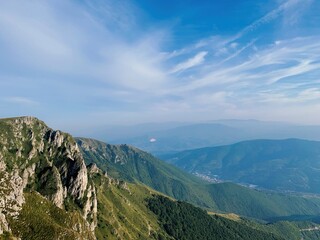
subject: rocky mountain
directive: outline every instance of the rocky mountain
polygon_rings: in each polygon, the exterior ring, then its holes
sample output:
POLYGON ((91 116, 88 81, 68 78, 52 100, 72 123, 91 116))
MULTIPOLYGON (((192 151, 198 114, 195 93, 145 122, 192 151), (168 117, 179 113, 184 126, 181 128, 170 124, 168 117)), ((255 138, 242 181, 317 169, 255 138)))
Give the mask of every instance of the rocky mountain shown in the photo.
MULTIPOLYGON (((15 233, 14 223, 19 217, 19 213, 23 210, 23 206, 31 199, 36 198, 41 202, 43 202, 38 199, 43 197, 53 203, 57 208, 64 209, 66 204, 70 202, 81 209, 81 216, 74 217, 74 223, 68 226, 59 225, 71 236, 83 235, 90 239, 94 239, 93 233, 97 223, 97 204, 95 188, 92 182, 88 181, 88 176, 87 169, 82 156, 76 143, 70 135, 50 129, 42 122, 35 118, 29 117, 0 120, 0 175, 1 181, 0 198, 0 233, 7 232, 11 232, 15 233), (27 196, 24 192, 28 192, 27 196)), ((45 204, 49 202, 43 200, 45 204)), ((63 230, 60 234, 64 234, 63 230)))
POLYGON ((320 142, 297 139, 289 139, 285 140, 257 140, 241 142, 236 144, 216 147, 204 148, 186 151, 171 155, 163 156, 163 159, 186 171, 203 175, 213 178, 254 185, 263 188, 274 190, 313 193, 320 193, 320 142))
POLYGON ((144 201, 153 191, 142 186, 134 185, 130 186, 126 182, 108 177, 94 164, 86 166, 77 144, 71 135, 58 131, 53 130, 45 125, 42 121, 32 117, 0 119, 0 160, 1 164, 0 175, 1 186, 0 191, 0 239, 159 239, 172 239, 159 225, 155 216, 147 207, 144 201))
MULTIPOLYGON (((211 213, 212 217, 204 210, 183 202, 173 200, 165 196, 136 180, 136 175, 143 172, 134 173, 124 169, 111 167, 107 172, 100 169, 93 161, 86 166, 82 153, 75 140, 71 135, 49 128, 40 120, 30 117, 0 119, 0 239, 47 239, 51 240, 62 239, 95 239, 126 240, 155 239, 172 240, 213 239, 238 239, 246 240, 263 239, 268 240, 299 239, 303 237, 307 239, 314 239, 315 234, 306 231, 302 233, 302 229, 314 229, 319 226, 313 223, 293 224, 286 222, 266 225, 244 219, 239 216, 234 220, 227 219, 227 215, 211 213), (124 171, 118 173, 119 178, 113 177, 119 169, 124 171), (124 177, 130 180, 124 182, 124 177)), ((112 156, 111 161, 123 166, 132 161, 136 164, 140 162, 152 169, 150 161, 157 162, 157 160, 144 159, 146 153, 127 146, 109 146, 114 150, 104 157, 112 156), (118 155, 112 154, 116 151, 118 155)), ((159 164, 159 174, 167 174, 170 179, 185 181, 181 176, 185 176, 176 169, 166 172, 166 165, 159 164)), ((93 151, 92 157, 97 155, 97 149, 91 149, 90 143, 85 151, 93 151)), ((307 214, 310 209, 300 201, 300 206, 307 214)), ((191 177, 189 182, 204 183, 191 177)), ((149 174, 149 179, 157 179, 156 175, 149 174)), ((221 198, 220 205, 225 201, 221 198)), ((319 206, 314 202, 314 207, 319 206)), ((80 146, 85 147, 83 142, 80 146)))

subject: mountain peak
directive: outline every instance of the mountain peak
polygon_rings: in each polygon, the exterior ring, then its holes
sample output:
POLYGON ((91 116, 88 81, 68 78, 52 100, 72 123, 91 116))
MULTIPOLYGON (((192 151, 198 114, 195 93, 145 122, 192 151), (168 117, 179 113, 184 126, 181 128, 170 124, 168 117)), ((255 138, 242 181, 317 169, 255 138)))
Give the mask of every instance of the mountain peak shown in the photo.
MULTIPOLYGON (((3 200, 0 204, 0 233, 1 231, 1 226, 8 226, 7 220, 11 217, 18 216, 26 200, 25 196, 25 192, 32 191, 38 192, 48 200, 61 209, 64 209, 66 201, 72 202, 82 208, 82 205, 87 206, 91 206, 94 189, 89 182, 88 178, 87 169, 82 156, 76 143, 71 135, 59 131, 55 131, 48 127, 45 123, 34 117, 26 116, 24 117, 0 119, 0 174, 2 185, 0 192, 0 196, 3 200), (2 212, 3 208, 7 213, 2 212)), ((87 210, 83 209, 83 216, 90 216, 87 210)), ((89 217, 94 219, 94 215, 89 217)))

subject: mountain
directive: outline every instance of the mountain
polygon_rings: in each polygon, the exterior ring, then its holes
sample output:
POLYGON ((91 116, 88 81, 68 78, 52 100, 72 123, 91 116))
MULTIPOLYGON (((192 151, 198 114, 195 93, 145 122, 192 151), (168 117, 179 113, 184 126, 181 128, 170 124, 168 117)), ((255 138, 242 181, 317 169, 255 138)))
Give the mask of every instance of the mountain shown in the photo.
POLYGON ((292 196, 284 194, 260 191, 241 186, 231 183, 210 184, 200 180, 194 176, 183 171, 154 157, 150 154, 133 147, 126 145, 112 145, 91 139, 77 138, 77 142, 83 154, 85 161, 89 164, 94 163, 111 177, 118 178, 135 183, 144 184, 176 199, 188 202, 211 211, 233 212, 244 216, 268 220, 277 217, 287 217, 295 215, 311 215, 315 216, 320 215, 320 199, 300 196, 292 196))
POLYGON ((23 118, 5 119, 0 120, 0 176, 1 180, 0 197, 0 233, 6 232, 27 239, 35 232, 40 236, 45 236, 49 239, 73 239, 81 237, 94 240, 94 230, 96 226, 96 198, 95 189, 92 183, 88 178, 87 169, 76 143, 70 135, 48 128, 43 122, 31 117, 21 117, 23 118), (67 206, 81 209, 81 211, 73 211, 69 212, 62 210, 67 206))
POLYGON ((212 234, 216 234, 217 239, 286 239, 280 234, 273 234, 269 231, 264 231, 253 225, 249 226, 241 222, 230 222, 219 216, 211 217, 202 209, 180 202, 176 203, 178 207, 186 212, 176 220, 175 202, 153 190, 143 185, 135 183, 130 183, 108 176, 94 164, 86 166, 82 155, 74 139, 71 135, 51 129, 38 119, 30 117, 19 117, 21 118, 0 119, 0 239, 115 239, 119 240, 162 239, 172 240, 177 239, 191 239, 188 234, 185 238, 180 238, 170 230, 157 210, 160 206, 165 213, 175 213, 166 217, 169 223, 173 223, 178 220, 180 225, 190 227, 198 234, 202 234, 203 239, 212 239, 212 234), (195 216, 201 216, 205 221, 198 221, 188 222, 195 216), (200 233, 204 222, 211 228, 207 231, 200 233), (158 205, 158 198, 168 203, 162 206, 158 205))
POLYGON ((125 145, 111 145, 93 139, 77 138, 77 142, 83 154, 85 160, 87 164, 94 163, 101 169, 106 172, 109 176, 127 181, 142 183, 154 189, 177 199, 193 202, 197 202, 200 206, 204 207, 210 204, 210 206, 214 206, 214 202, 210 201, 210 197, 206 203, 201 195, 197 193, 195 186, 202 185, 206 183, 200 179, 160 160, 148 153, 131 146, 125 145))
POLYGON ((252 120, 217 120, 212 122, 200 123, 162 124, 157 123, 151 124, 142 124, 134 126, 129 126, 106 129, 97 133, 90 133, 90 135, 109 142, 116 144, 126 143, 160 156, 163 154, 177 152, 185 150, 223 145, 233 144, 237 142, 248 140, 263 139, 277 139, 298 138, 312 140, 320 140, 320 126, 309 126, 277 122, 272 122, 252 120), (153 137, 156 141, 150 141, 153 137), (128 131, 128 135, 124 134, 128 131))
POLYGON ((159 239, 172 239, 159 225, 155 216, 146 206, 144 199, 150 197, 152 190, 138 185, 128 186, 125 182, 105 176, 95 165, 86 166, 81 153, 73 137, 60 131, 55 131, 46 126, 42 121, 31 117, 20 117, 22 118, 0 119, 0 179, 1 183, 0 194, 0 239, 50 239, 159 239))
POLYGON ((204 148, 193 150, 185 151, 175 154, 163 156, 163 159, 191 173, 196 173, 214 178, 253 185, 263 188, 275 190, 314 193, 320 193, 320 142, 295 139, 289 139, 285 140, 259 140, 247 141, 224 146, 204 148))

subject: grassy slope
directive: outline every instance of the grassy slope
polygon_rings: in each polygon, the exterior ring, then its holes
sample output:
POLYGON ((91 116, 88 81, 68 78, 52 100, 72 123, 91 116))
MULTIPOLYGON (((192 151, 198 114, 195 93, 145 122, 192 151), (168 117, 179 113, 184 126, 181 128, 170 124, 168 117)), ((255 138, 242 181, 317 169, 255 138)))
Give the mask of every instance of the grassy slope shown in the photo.
POLYGON ((92 236, 89 231, 84 220, 78 211, 68 212, 57 207, 38 193, 34 192, 32 193, 25 193, 26 201, 18 218, 19 219, 10 219, 10 225, 14 236, 19 236, 23 239, 28 239, 39 240, 46 239, 50 240, 61 239, 92 239, 92 236))
MULTIPOLYGON (((96 236, 98 240, 103 239, 113 240, 154 239, 172 240, 173 239, 182 239, 173 234, 168 234, 161 218, 147 207, 148 202, 153 198, 161 196, 150 188, 137 184, 128 184, 128 189, 123 187, 100 174, 95 174, 92 178, 97 187, 98 205, 98 226, 96 229, 96 236)), ((60 239, 88 239, 85 231, 80 235, 76 225, 80 223, 83 230, 84 222, 77 211, 71 212, 67 212, 56 207, 50 202, 37 193, 26 193, 26 202, 17 222, 16 219, 12 229, 14 235, 19 235, 24 239, 56 239, 60 236, 60 239)), ((283 222, 272 224, 262 224, 242 219, 236 223, 224 219, 224 217, 217 216, 211 219, 208 224, 213 232, 203 233, 202 239, 222 239, 251 239, 247 237, 252 235, 252 239, 285 239, 296 240, 300 239, 299 226, 293 223, 283 222)), ((208 216, 202 210, 181 202, 176 202, 181 206, 179 216, 184 216, 179 220, 179 224, 200 231, 204 224, 196 219, 205 219, 208 220, 208 216), (193 218, 201 214, 201 217, 195 219, 193 218)), ((303 236, 307 239, 316 239, 318 232, 305 232, 303 236)), ((172 215, 166 221, 171 224, 177 222, 177 215, 172 215)), ((164 212, 172 212, 171 207, 162 204, 164 212)), ((163 197, 159 197, 166 202, 170 201, 170 205, 172 201, 163 197)), ((307 223, 300 228, 307 228, 311 226, 307 223)), ((9 239, 8 237, 2 236, 2 239, 9 239)))
POLYGON ((113 183, 110 179, 106 178, 100 174, 96 174, 92 177, 97 187, 98 207, 98 226, 96 229, 96 233, 97 239, 106 239, 110 240, 115 239, 123 239, 127 240, 138 239, 158 239, 158 237, 162 237, 162 239, 171 239, 160 227, 154 214, 147 209, 145 200, 153 191, 143 186, 135 184, 129 184, 125 188, 118 184, 113 183))
MULTIPOLYGON (((127 240, 134 239, 159 239, 163 240, 168 239, 229 239, 245 240, 252 239, 287 239, 278 234, 271 234, 272 227, 264 228, 265 225, 256 223, 257 226, 247 224, 243 222, 236 222, 227 220, 223 217, 217 216, 212 218, 204 211, 189 204, 182 202, 175 202, 147 187, 136 183, 129 183, 128 188, 124 188, 117 184, 113 184, 100 174, 94 174, 93 179, 98 189, 98 227, 96 230, 96 235, 98 239, 123 239, 127 240), (160 198, 166 202, 177 204, 180 206, 179 213, 179 221, 177 215, 173 215, 167 216, 165 223, 154 209, 150 207, 150 201, 155 200, 160 198), (175 229, 178 226, 174 225, 178 219, 180 226, 186 227, 180 235, 175 235, 168 231, 168 224, 172 223, 171 227, 175 229), (202 238, 183 238, 188 228, 188 233, 201 233, 202 238), (203 218, 208 225, 211 231, 203 231, 206 227, 203 223, 203 218)), ((160 204, 162 212, 173 213, 172 205, 160 204)))
POLYGON ((82 151, 85 160, 87 164, 92 163, 96 163, 98 167, 107 172, 108 175, 116 178, 120 178, 127 181, 142 183, 160 192, 180 200, 191 202, 203 207, 216 208, 215 203, 207 192, 203 190, 205 182, 198 178, 190 174, 186 173, 171 165, 165 163, 157 159, 151 155, 136 148, 126 145, 111 145, 95 140, 90 139, 78 138, 77 141, 82 151))
POLYGON ((84 157, 87 163, 94 162, 102 169, 112 176, 118 177, 133 181, 140 182, 168 195, 177 199, 186 201, 209 210, 232 212, 245 216, 262 219, 268 219, 274 217, 297 215, 320 215, 320 199, 316 198, 309 198, 294 196, 289 196, 282 194, 262 192, 246 188, 232 183, 212 184, 207 184, 189 174, 185 173, 178 169, 155 158, 151 155, 135 148, 124 145, 114 146, 90 139, 76 139, 83 150, 84 157))

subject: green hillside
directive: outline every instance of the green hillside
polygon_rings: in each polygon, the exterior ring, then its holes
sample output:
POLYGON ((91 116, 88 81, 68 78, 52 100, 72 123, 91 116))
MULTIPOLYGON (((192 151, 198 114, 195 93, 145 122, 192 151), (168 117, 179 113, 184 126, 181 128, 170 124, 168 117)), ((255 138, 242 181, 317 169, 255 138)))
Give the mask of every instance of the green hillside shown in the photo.
MULTIPOLYGON (((268 231, 261 231, 257 227, 230 221, 218 216, 212 217, 203 210, 182 202, 175 203, 152 189, 137 183, 128 183, 120 179, 108 176, 94 164, 86 166, 74 139, 68 134, 50 129, 42 122, 35 118, 25 117, 0 120, 0 179, 1 183, 0 192, 0 239, 31 239, 36 240, 49 239, 78 239, 139 240, 148 239, 163 240, 198 239, 198 235, 205 239, 234 239, 247 240, 249 235, 264 239, 281 239, 280 235, 275 236, 268 231), (168 230, 176 229, 174 224, 177 220, 180 226, 175 233, 168 230), (163 217, 158 212, 163 212, 168 225, 164 224, 163 217), (185 236, 181 238, 185 227, 189 228, 185 236), (159 199, 167 204, 158 204, 159 199), (205 226, 209 227, 206 231, 202 231, 205 226)), ((190 177, 189 181, 198 182, 190 177)))
POLYGON ((125 145, 112 145, 91 139, 82 139, 76 139, 87 163, 96 163, 98 167, 107 172, 109 176, 144 184, 179 200, 183 200, 208 210, 237 213, 244 216, 267 220, 279 217, 301 216, 310 215, 315 216, 320 215, 320 198, 311 198, 259 191, 244 187, 231 183, 210 184, 202 181, 195 177, 178 169, 173 166, 155 158, 151 155, 136 148, 125 145))
POLYGON ((319 216, 320 214, 319 208, 320 198, 314 197, 305 197, 264 191, 256 190, 230 183, 223 183, 219 184, 215 184, 207 185, 207 190, 215 201, 216 206, 222 211, 236 213, 240 215, 271 221, 276 218, 272 216, 287 216, 288 221, 293 215, 298 217, 294 220, 300 220, 302 216, 319 216))
POLYGON ((186 151, 163 157, 167 161, 189 172, 200 174, 215 178, 236 182, 256 185, 261 188, 276 190, 315 193, 320 193, 320 142, 295 139, 289 139, 287 140, 258 140, 242 142, 236 144, 218 147, 212 147, 186 151))
POLYGON ((200 189, 198 190, 198 186, 202 187, 207 183, 190 174, 186 173, 171 165, 165 163, 159 160, 150 154, 128 145, 111 145, 93 139, 75 138, 83 154, 85 160, 87 164, 94 163, 101 169, 106 172, 109 176, 132 182, 137 182, 142 183, 158 191, 175 198, 195 203, 203 207, 208 207, 215 208, 215 203, 208 194, 200 189))
POLYGON ((209 216, 206 212, 187 203, 183 202, 175 202, 161 196, 155 196, 148 200, 148 207, 158 216, 160 223, 169 235, 173 236, 175 239, 184 240, 190 240, 199 239, 208 240, 213 239, 221 240, 226 238, 230 240, 244 239, 248 240, 265 239, 283 239, 281 237, 260 231, 255 230, 252 228, 247 226, 243 226, 243 224, 217 216, 209 216))

